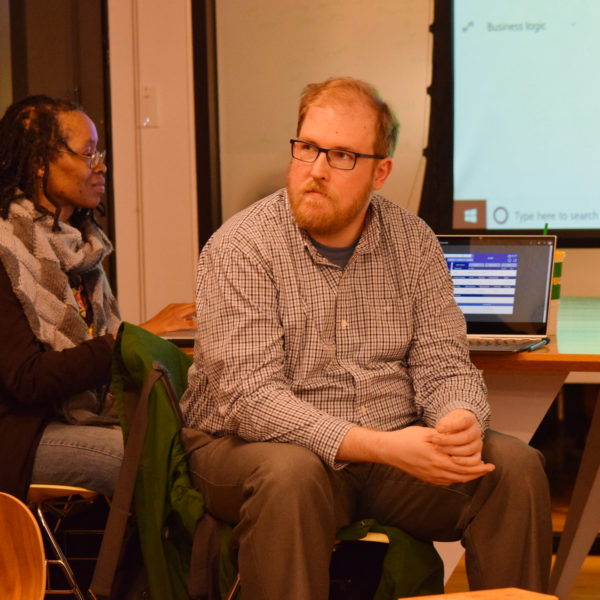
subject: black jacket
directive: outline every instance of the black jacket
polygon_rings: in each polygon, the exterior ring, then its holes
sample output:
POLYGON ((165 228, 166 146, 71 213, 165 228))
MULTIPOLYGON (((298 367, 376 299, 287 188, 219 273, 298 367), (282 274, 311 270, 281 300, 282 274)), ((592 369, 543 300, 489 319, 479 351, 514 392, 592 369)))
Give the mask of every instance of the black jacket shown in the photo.
POLYGON ((34 336, 20 303, 12 289, 11 283, 4 267, 0 262, 0 490, 24 499, 30 482, 34 456, 43 430, 51 415, 51 407, 57 400, 85 390, 99 387, 109 382, 113 343, 112 335, 101 336, 64 351, 47 351, 34 336))

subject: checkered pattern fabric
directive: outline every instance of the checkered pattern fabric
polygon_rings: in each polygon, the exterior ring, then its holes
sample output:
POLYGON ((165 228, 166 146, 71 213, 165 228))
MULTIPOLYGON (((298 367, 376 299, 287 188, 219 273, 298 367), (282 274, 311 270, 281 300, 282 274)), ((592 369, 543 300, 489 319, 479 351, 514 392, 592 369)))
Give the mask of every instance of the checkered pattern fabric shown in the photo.
POLYGON ((345 269, 335 265, 319 254, 306 234, 296 226, 285 190, 280 190, 232 218, 217 231, 200 254, 197 281, 197 307, 198 329, 188 389, 181 403, 188 425, 218 435, 235 435, 247 440, 289 442, 309 448, 335 469, 344 466, 334 460, 341 440, 354 424, 381 430, 396 430, 423 419, 429 426, 455 407, 472 409, 485 429, 490 415, 482 377, 470 361, 463 315, 453 300, 452 283, 437 238, 421 219, 373 193, 363 234, 345 269))

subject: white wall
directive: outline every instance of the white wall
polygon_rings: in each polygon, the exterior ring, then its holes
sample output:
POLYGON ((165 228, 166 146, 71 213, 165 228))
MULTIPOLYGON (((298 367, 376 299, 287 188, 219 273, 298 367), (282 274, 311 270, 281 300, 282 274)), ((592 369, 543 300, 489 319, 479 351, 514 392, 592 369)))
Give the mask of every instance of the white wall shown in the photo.
MULTIPOLYGON (((300 4, 295 0, 262 0, 258 2, 241 2, 237 0, 217 0, 217 38, 223 219, 227 218, 285 183, 285 172, 289 159, 289 138, 294 136, 299 95, 305 84, 336 75, 351 75, 371 81, 395 109, 401 123, 400 137, 392 174, 382 191, 389 199, 417 213, 425 165, 422 150, 427 144, 429 109, 429 98, 425 90, 430 83, 432 40, 428 25, 433 21, 433 0, 314 0, 300 4)), ((600 250, 569 249, 565 260, 562 287, 563 295, 600 295, 600 250)))
POLYGON ((133 322, 145 320, 169 302, 193 300, 195 268, 198 252, 191 28, 191 8, 188 0, 109 0, 108 5, 115 202, 118 298, 124 318, 133 322), (149 101, 144 98, 148 89, 155 92, 149 101), (151 125, 143 128, 142 123, 150 115, 151 125))
POLYGON ((422 151, 427 139, 428 99, 425 91, 430 81, 432 40, 428 28, 433 16, 433 0, 315 0, 308 2, 293 0, 262 0, 258 2, 241 2, 237 0, 218 0, 216 4, 222 192, 224 219, 285 184, 285 174, 290 154, 289 139, 295 136, 298 100, 303 87, 308 83, 323 80, 331 76, 349 75, 372 82, 396 111, 402 126, 392 174, 386 183, 383 193, 396 203, 416 210, 421 189, 424 161, 422 151))
MULTIPOLYGON (((429 109, 426 89, 430 81, 432 39, 428 29, 433 17, 433 0, 313 0, 301 4, 293 0, 216 0, 221 160, 223 211, 224 219, 284 184, 289 155, 288 139, 295 134, 297 104, 303 85, 334 75, 351 75, 372 81, 396 110, 402 127, 393 172, 382 192, 392 200, 416 212, 421 191, 429 109)), ((169 302, 192 300, 197 247, 190 0, 109 0, 109 36, 112 103, 118 294, 124 317, 134 322, 148 317, 169 302), (146 86, 156 86, 158 128, 140 128, 140 91, 146 86)), ((567 249, 562 286, 563 295, 600 295, 600 250, 567 249)))

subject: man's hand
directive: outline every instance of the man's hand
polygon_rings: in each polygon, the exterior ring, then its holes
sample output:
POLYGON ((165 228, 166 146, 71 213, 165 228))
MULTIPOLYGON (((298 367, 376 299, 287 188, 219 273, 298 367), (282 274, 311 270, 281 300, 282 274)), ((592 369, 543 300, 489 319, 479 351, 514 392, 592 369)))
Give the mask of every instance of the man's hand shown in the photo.
POLYGON ((460 482, 467 482, 480 477, 494 469, 493 465, 487 465, 471 456, 466 460, 462 454, 459 460, 446 451, 448 447, 437 444, 436 439, 440 434, 428 427, 413 426, 394 432, 388 432, 392 436, 393 452, 388 463, 401 469, 411 475, 426 482, 438 485, 448 485, 460 482))
POLYGON ((467 466, 472 465, 482 465, 481 451, 483 446, 482 431, 474 414, 466 409, 456 409, 446 414, 443 418, 439 420, 435 428, 436 435, 431 440, 439 451, 448 455, 458 464, 467 466))
POLYGON ((494 470, 494 466, 481 461, 481 431, 473 414, 463 409, 448 414, 437 424, 442 430, 418 426, 411 426, 397 431, 383 432, 368 429, 357 426, 349 430, 342 442, 337 454, 337 460, 355 462, 375 462, 389 465, 402 470, 414 477, 434 485, 446 485, 474 480, 494 470), (469 415, 475 420, 475 429, 469 415))

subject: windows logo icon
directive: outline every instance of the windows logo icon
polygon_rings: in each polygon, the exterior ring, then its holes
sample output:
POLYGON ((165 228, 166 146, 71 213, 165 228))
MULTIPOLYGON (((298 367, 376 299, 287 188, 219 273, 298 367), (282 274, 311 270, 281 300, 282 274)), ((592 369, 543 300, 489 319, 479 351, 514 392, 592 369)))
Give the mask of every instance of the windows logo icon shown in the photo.
POLYGON ((453 229, 486 229, 486 200, 454 200, 453 207, 453 229))
POLYGON ((473 223, 473 224, 477 223, 477 215, 478 213, 477 208, 470 208, 464 210, 463 217, 464 221, 468 223, 473 223))

